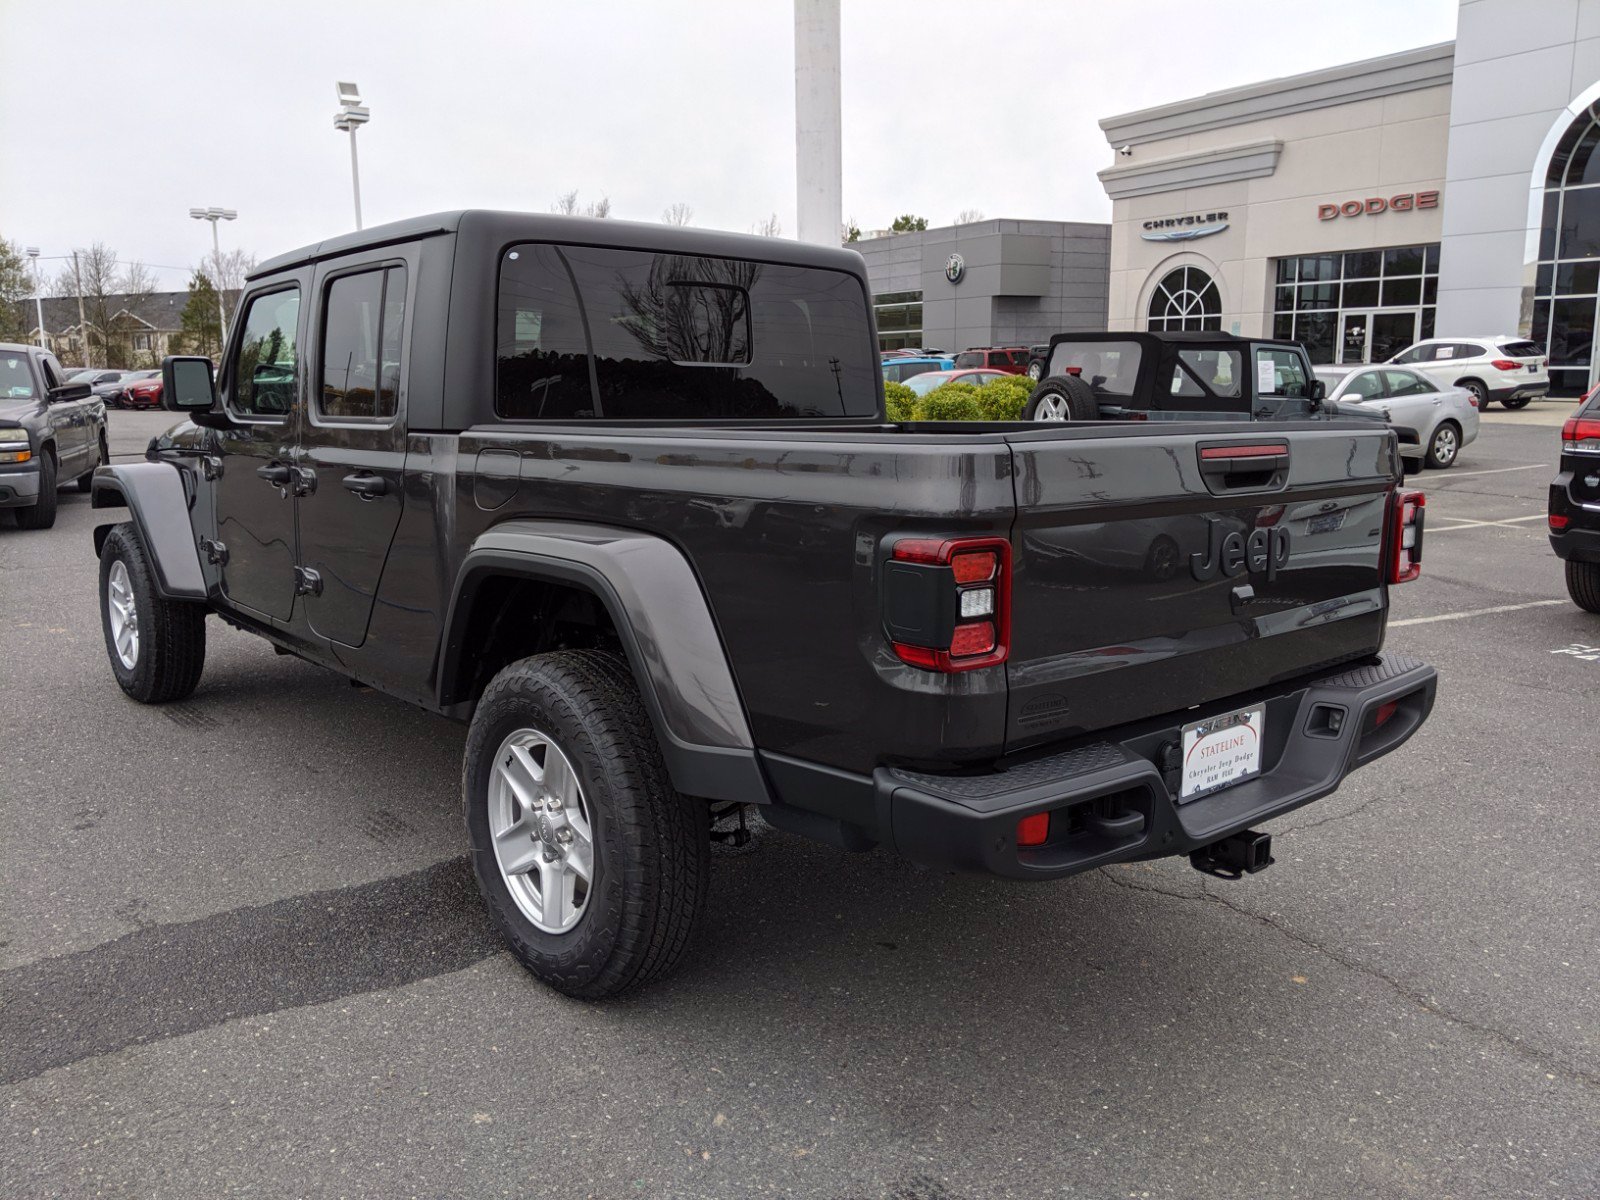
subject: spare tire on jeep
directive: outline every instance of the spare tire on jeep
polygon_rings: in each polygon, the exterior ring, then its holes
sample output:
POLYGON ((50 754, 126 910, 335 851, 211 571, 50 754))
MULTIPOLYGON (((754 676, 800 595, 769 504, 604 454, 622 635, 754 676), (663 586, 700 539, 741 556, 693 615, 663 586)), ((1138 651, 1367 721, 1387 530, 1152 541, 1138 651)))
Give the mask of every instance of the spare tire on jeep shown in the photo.
POLYGON ((1023 420, 1042 421, 1097 420, 1100 415, 1098 401, 1091 387, 1080 378, 1071 374, 1046 377, 1032 392, 1023 413, 1023 420))

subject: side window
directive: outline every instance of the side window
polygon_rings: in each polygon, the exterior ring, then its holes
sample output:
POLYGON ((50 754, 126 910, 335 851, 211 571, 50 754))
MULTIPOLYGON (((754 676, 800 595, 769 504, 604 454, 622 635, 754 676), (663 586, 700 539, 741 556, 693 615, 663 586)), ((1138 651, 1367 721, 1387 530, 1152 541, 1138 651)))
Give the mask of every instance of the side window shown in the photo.
POLYGON ((978 368, 984 365, 984 355, 980 352, 963 352, 956 355, 954 361, 954 369, 960 369, 978 368))
POLYGON ((336 277, 328 286, 323 316, 321 376, 317 407, 323 416, 339 419, 392 419, 398 410, 401 338, 404 324, 405 269, 399 266, 336 277))
POLYGON ((288 415, 294 403, 297 356, 296 338, 300 296, 298 286, 257 296, 251 300, 244 316, 240 344, 233 361, 232 378, 232 409, 240 415, 273 418, 288 415))
POLYGON ((1273 395, 1303 399, 1309 395, 1308 382, 1301 356, 1293 351, 1260 347, 1256 352, 1257 391, 1260 396, 1273 395))
POLYGON ((62 376, 59 363, 52 355, 46 354, 40 356, 39 361, 43 377, 44 387, 48 390, 61 386, 62 376))
MULTIPOLYGON (((497 413, 507 419, 749 419, 873 414, 876 409, 878 383, 885 372, 867 337, 866 300, 857 276, 837 271, 742 260, 593 247, 524 245, 505 253, 500 288, 497 413)), ((905 374, 910 368, 896 363, 889 372, 905 374)))
POLYGON ((1437 390, 1434 385, 1413 372, 1405 371, 1390 371, 1384 372, 1391 397, 1431 393, 1437 390))
MULTIPOLYGON (((1343 398, 1355 400, 1374 398, 1383 395, 1383 381, 1378 371, 1366 371, 1358 374, 1352 379, 1342 394, 1343 398)), ((1387 374, 1391 380, 1400 375, 1410 376, 1410 372, 1388 372, 1387 374)))
POLYGON ((1394 357, 1393 362, 1401 364, 1413 364, 1431 361, 1440 347, 1424 344, 1412 346, 1394 357))
POLYGON ((1461 343, 1453 345, 1454 353, 1453 357, 1461 359, 1468 358, 1481 358, 1490 356, 1487 348, 1479 344, 1461 343))

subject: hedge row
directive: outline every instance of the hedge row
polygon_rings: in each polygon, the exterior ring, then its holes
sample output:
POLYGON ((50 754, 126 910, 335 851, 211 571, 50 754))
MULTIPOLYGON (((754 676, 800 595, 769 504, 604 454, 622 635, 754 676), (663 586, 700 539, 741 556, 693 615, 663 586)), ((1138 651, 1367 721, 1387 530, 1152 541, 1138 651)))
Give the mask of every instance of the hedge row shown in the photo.
POLYGON ((890 421, 947 421, 970 420, 1006 421, 1020 420, 1034 385, 1028 377, 1019 375, 1005 377, 980 387, 962 383, 945 383, 919 398, 905 383, 885 382, 887 414, 890 421))

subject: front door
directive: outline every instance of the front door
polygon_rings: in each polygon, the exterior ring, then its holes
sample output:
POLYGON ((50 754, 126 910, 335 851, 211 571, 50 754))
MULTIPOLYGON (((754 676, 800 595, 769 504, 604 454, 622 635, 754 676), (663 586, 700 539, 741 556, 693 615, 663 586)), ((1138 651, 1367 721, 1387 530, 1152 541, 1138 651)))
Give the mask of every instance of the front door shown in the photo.
POLYGON ((1342 315, 1338 363, 1344 365, 1360 365, 1368 362, 1368 339, 1371 326, 1371 314, 1363 312, 1351 312, 1342 315))
POLYGON ((383 568, 402 511, 405 452, 405 354, 408 270, 404 262, 391 259, 321 269, 318 279, 319 310, 313 319, 316 348, 310 364, 313 384, 301 423, 300 447, 296 465, 301 492, 298 502, 299 558, 306 616, 317 635, 347 646, 360 646, 365 638, 383 568))
POLYGON ((240 331, 224 366, 220 392, 230 423, 215 431, 220 470, 214 484, 216 538, 222 553, 221 585, 228 602, 256 614, 284 621, 290 618, 295 596, 294 453, 294 416, 301 379, 299 364, 301 289, 297 283, 248 296, 237 327, 240 331))

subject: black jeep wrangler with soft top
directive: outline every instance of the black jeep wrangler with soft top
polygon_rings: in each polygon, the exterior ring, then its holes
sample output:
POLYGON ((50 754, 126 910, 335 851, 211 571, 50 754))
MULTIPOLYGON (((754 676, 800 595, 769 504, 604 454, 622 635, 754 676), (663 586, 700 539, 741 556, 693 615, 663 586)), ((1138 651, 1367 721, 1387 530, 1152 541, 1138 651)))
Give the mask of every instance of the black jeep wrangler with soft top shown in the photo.
POLYGON ((1435 690, 1432 668, 1382 648, 1391 587, 1420 569, 1423 501, 1404 491, 1390 431, 1307 413, 1270 421, 893 424, 886 420, 864 262, 853 251, 659 226, 473 211, 425 217, 341 237, 265 262, 248 280, 216 379, 206 359, 167 359, 162 403, 189 416, 136 463, 97 470, 92 503, 129 516, 95 531, 106 647, 117 683, 139 702, 176 701, 200 682, 210 616, 350 678, 470 725, 462 782, 470 852, 487 906, 513 952, 544 981, 577 996, 608 996, 660 974, 680 957, 707 899, 710 842, 754 804, 771 825, 856 850, 882 845, 918 861, 1045 881, 1111 863, 1183 854, 1209 872, 1237 876, 1267 865, 1268 836, 1249 827, 1331 793, 1346 773, 1400 746, 1428 717, 1435 690))

